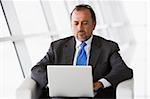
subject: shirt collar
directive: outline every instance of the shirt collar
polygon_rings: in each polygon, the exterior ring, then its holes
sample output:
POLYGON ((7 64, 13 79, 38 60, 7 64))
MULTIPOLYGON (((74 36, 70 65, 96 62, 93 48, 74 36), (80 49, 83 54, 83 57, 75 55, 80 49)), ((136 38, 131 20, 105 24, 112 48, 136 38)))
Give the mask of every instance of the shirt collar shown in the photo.
MULTIPOLYGON (((91 44, 93 36, 92 34, 91 37, 87 40, 84 42, 88 45, 87 46, 91 44)), ((77 39, 75 39, 76 41, 76 48, 79 48, 81 43, 83 43, 77 39)))

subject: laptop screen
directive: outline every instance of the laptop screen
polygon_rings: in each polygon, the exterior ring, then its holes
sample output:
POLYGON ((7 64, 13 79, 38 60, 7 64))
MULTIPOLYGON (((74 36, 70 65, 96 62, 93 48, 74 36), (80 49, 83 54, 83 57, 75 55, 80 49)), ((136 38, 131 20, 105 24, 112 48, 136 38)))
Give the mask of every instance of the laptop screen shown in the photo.
POLYGON ((92 97, 94 96, 93 87, 92 69, 92 67, 90 66, 81 66, 65 65, 48 65, 47 67, 48 81, 49 93, 50 97, 92 97))

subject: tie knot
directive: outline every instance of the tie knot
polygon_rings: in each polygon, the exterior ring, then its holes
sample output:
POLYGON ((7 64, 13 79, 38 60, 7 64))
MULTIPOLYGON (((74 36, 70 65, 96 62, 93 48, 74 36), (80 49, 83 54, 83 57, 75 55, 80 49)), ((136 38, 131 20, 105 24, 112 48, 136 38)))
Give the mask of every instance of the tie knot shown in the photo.
POLYGON ((80 45, 81 48, 84 48, 87 44, 84 42, 83 41, 80 45))

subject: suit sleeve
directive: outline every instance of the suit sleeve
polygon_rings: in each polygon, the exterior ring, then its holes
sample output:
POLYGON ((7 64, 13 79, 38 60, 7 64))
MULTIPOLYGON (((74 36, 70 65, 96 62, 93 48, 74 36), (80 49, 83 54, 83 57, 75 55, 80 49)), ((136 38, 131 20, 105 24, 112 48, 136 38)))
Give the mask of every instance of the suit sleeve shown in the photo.
POLYGON ((53 45, 52 43, 47 53, 42 60, 35 65, 31 70, 31 78, 37 82, 37 84, 40 88, 44 88, 47 84, 48 83, 47 76, 47 65, 52 64, 53 64, 54 60, 54 59, 53 45))
POLYGON ((133 73, 132 69, 128 68, 127 66, 118 52, 119 50, 119 48, 117 44, 115 43, 114 47, 113 45, 112 54, 110 56, 109 61, 112 69, 111 70, 109 74, 107 74, 105 78, 111 83, 113 87, 115 87, 121 82, 125 80, 130 79, 133 77, 133 73))

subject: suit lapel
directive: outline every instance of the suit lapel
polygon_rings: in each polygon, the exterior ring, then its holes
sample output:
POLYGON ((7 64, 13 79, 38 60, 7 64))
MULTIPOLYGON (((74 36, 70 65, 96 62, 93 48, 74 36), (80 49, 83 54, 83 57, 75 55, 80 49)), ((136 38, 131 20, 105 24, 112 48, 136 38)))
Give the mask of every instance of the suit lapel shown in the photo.
POLYGON ((93 66, 94 67, 95 67, 100 55, 101 51, 100 47, 101 43, 99 39, 98 41, 98 38, 95 36, 93 36, 93 40, 92 41, 90 54, 89 61, 89 65, 93 66))
MULTIPOLYGON (((64 64, 68 64, 72 65, 73 63, 75 51, 75 44, 76 46, 75 38, 73 37, 66 43, 65 44, 65 45, 63 49, 63 53, 65 53, 63 56, 64 64)), ((101 47, 101 43, 99 39, 97 38, 99 37, 93 36, 93 40, 92 41, 90 54, 89 61, 89 65, 93 66, 94 67, 95 67, 98 60, 101 52, 101 48, 99 47, 101 47)))
POLYGON ((75 41, 74 37, 72 38, 66 43, 65 42, 65 46, 63 50, 64 52, 63 51, 64 55, 63 54, 64 58, 63 56, 65 63, 65 64, 69 64, 72 65, 73 63, 75 51, 75 41))

